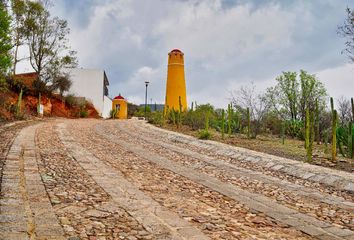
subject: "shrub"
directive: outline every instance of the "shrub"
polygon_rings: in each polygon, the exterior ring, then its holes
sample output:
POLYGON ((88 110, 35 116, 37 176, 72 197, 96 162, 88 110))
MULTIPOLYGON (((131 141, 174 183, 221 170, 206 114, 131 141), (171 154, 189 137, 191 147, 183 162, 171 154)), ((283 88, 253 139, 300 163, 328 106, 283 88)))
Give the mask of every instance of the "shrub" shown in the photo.
POLYGON ((162 111, 156 111, 154 112, 153 112, 149 115, 148 120, 149 123, 157 125, 162 126, 164 122, 164 118, 163 113, 162 111))
POLYGON ((0 92, 4 92, 8 90, 8 85, 6 79, 2 76, 0 74, 0 92))
POLYGON ((198 133, 198 138, 200 139, 209 140, 211 137, 212 136, 210 132, 204 129, 205 130, 200 130, 198 133))
POLYGON ((303 128, 304 130, 304 124, 302 121, 294 120, 289 120, 291 121, 286 121, 285 126, 285 131, 287 135, 292 137, 294 138, 298 138, 302 140, 304 140, 304 133, 303 128))
MULTIPOLYGON (((136 117, 145 117, 145 106, 139 106, 137 110, 135 111, 133 115, 136 117)), ((151 112, 151 110, 150 106, 147 106, 146 111, 147 115, 147 119, 148 118, 151 112)))
POLYGON ((183 114, 182 120, 182 124, 190 126, 193 130, 196 130, 201 129, 205 127, 206 117, 208 112, 209 121, 213 127, 216 124, 214 123, 217 119, 217 115, 213 108, 214 107, 209 104, 205 104, 205 105, 198 105, 194 111, 189 111, 183 114))
POLYGON ((78 104, 77 100, 76 99, 75 95, 71 94, 67 95, 65 98, 65 102, 71 107, 77 106, 78 104))
POLYGON ((85 109, 87 108, 83 109, 80 109, 79 113, 79 117, 82 118, 87 118, 88 116, 88 111, 85 109))
POLYGON ((8 88, 9 89, 17 93, 21 93, 20 92, 22 88, 23 93, 26 94, 27 94, 28 90, 29 90, 27 86, 22 82, 9 77, 10 78, 6 78, 7 83, 6 84, 8 88))

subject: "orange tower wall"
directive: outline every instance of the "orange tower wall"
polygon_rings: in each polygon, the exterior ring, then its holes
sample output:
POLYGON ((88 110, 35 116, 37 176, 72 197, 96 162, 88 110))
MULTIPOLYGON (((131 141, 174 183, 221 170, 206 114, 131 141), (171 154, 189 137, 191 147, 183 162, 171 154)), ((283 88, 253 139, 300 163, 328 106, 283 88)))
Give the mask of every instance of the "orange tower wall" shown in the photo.
POLYGON ((180 104, 179 97, 181 100, 182 111, 188 110, 187 109, 186 86, 184 68, 184 53, 177 49, 173 49, 168 55, 168 62, 167 79, 166 90, 165 105, 165 109, 169 108, 169 110, 173 109, 179 112, 180 108, 180 104))

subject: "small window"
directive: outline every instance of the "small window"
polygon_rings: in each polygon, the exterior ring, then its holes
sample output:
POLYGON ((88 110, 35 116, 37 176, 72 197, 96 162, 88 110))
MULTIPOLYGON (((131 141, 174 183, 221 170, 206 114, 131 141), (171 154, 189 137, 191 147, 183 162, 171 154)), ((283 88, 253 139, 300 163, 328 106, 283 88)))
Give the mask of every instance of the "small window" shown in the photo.
POLYGON ((120 104, 116 104, 116 106, 115 107, 118 112, 120 111, 120 104))

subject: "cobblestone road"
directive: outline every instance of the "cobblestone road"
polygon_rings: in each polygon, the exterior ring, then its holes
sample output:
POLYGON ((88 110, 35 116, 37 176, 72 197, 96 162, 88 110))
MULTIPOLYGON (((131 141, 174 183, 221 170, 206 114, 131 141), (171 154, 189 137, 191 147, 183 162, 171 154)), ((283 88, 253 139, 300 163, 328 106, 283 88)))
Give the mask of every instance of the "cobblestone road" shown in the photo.
POLYGON ((6 135, 0 146, 2 151, 1 165, 0 239, 91 239, 298 239, 354 239, 354 180, 352 174, 304 164, 290 160, 207 141, 201 141, 191 137, 159 129, 138 120, 118 121, 86 120, 55 120, 13 130, 7 127, 0 127, 0 134, 6 135))

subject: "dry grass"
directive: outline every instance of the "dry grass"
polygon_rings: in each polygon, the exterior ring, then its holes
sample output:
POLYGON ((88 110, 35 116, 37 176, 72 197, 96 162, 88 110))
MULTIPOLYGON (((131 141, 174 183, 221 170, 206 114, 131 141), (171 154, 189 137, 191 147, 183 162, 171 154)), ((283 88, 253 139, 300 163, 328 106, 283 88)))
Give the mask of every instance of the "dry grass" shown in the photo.
MULTIPOLYGON (((278 156, 293 159, 299 161, 306 161, 306 151, 304 147, 304 141, 288 138, 285 139, 285 144, 282 144, 281 138, 273 135, 260 135, 255 139, 247 139, 246 135, 240 134, 229 136, 225 133, 225 139, 222 139, 220 133, 214 130, 210 130, 212 134, 211 140, 225 143, 231 145, 245 148, 278 156)), ((354 161, 350 159, 339 156, 338 155, 336 163, 331 160, 331 145, 328 145, 328 153, 325 153, 325 145, 314 143, 313 158, 312 164, 333 168, 354 173, 354 161)), ((173 125, 166 124, 164 128, 196 137, 198 137, 198 131, 194 131, 187 126, 182 126, 179 128, 173 125)))

